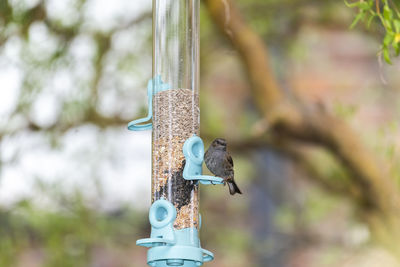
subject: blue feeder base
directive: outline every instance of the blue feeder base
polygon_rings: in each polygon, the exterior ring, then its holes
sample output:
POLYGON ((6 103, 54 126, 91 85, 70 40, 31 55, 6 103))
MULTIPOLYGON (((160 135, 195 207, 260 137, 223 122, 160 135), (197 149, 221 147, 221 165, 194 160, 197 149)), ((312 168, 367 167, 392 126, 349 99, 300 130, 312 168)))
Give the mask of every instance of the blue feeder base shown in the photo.
MULTIPOLYGON (((147 264, 154 267, 179 266, 190 267, 201 266, 205 262, 213 260, 214 256, 211 252, 201 248, 198 231, 196 228, 187 228, 179 230, 173 229, 173 223, 176 218, 176 209, 170 202, 164 199, 161 199, 154 202, 150 209, 149 216, 149 220, 152 227, 151 230, 151 237, 149 238, 137 240, 136 244, 142 246, 150 248, 148 252, 147 259, 147 264)), ((200 221, 200 228, 201 226, 201 219, 200 221)))
POLYGON ((187 229, 177 230, 176 229, 175 234, 177 245, 171 246, 160 246, 151 248, 148 252, 147 260, 149 265, 158 267, 159 266, 201 266, 204 262, 213 260, 213 254, 210 252, 200 247, 200 243, 198 237, 198 233, 197 229, 193 228, 185 228, 187 229), (163 258, 163 260, 159 260, 159 258, 163 258))

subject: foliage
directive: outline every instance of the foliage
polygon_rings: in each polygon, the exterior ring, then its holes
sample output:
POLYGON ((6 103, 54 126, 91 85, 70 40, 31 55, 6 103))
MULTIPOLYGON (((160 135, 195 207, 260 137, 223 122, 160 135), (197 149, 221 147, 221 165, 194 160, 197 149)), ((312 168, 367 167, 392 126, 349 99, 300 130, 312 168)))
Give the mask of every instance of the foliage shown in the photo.
POLYGON ((122 248, 130 245, 137 238, 136 233, 141 232, 146 224, 146 217, 142 214, 129 208, 123 208, 113 212, 101 212, 88 206, 83 199, 81 194, 77 193, 74 197, 68 196, 68 203, 64 203, 62 208, 53 210, 40 208, 28 200, 23 200, 9 209, 3 209, 0 213, 0 266, 21 266, 22 255, 28 251, 36 251, 38 255, 35 261, 42 266, 56 266, 60 267, 79 266, 89 266, 92 262, 96 248, 101 247, 109 248, 116 247, 122 248))
POLYGON ((391 51, 393 50, 396 57, 400 54, 400 13, 398 8, 393 0, 360 0, 354 3, 349 3, 345 1, 346 5, 351 8, 358 8, 358 13, 355 17, 350 27, 353 28, 361 21, 365 21, 368 28, 370 28, 371 24, 374 20, 374 19, 378 18, 385 31, 385 34, 382 43, 380 52, 382 53, 384 58, 387 63, 391 64, 391 51))

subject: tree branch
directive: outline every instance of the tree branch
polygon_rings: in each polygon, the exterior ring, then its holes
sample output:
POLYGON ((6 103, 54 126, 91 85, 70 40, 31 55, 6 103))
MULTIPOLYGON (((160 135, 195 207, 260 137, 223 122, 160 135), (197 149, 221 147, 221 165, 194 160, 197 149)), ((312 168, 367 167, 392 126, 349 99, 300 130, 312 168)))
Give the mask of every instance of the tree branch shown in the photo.
POLYGON ((279 151, 294 161, 296 167, 305 173, 310 179, 324 190, 333 194, 349 198, 354 201, 357 205, 362 206, 367 202, 363 198, 362 193, 355 182, 351 179, 349 175, 342 166, 337 166, 336 162, 332 162, 326 163, 326 161, 321 164, 316 158, 322 153, 315 145, 311 145, 298 142, 277 140, 273 138, 264 136, 242 140, 234 140, 229 142, 229 150, 244 153, 258 149, 263 148, 279 151), (323 170, 328 168, 330 173, 323 170), (324 164, 324 168, 320 167, 324 164))

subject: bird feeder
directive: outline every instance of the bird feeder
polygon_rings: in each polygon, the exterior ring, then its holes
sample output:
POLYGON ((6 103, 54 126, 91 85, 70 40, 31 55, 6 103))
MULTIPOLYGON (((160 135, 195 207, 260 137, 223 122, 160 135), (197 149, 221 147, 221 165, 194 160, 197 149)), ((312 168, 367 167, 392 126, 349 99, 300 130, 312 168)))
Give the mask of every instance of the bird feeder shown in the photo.
POLYGON ((223 178, 202 175, 202 168, 204 153, 204 145, 199 136, 200 124, 199 93, 199 10, 200 0, 153 0, 153 77, 148 83, 148 117, 129 122, 128 129, 133 131, 152 130, 152 205, 149 212, 149 219, 151 226, 151 234, 150 238, 138 240, 137 245, 148 247, 147 263, 151 266, 161 267, 166 266, 200 266, 205 262, 213 260, 213 254, 200 246, 199 233, 201 225, 201 217, 199 213, 199 184, 222 184, 223 178))

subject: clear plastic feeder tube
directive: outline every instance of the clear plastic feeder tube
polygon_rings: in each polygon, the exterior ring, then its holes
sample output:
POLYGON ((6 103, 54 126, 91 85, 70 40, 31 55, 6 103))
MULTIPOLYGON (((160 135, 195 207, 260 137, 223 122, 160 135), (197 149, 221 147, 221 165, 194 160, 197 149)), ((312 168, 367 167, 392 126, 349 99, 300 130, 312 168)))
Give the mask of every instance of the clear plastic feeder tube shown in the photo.
POLYGON ((152 198, 153 202, 163 197, 172 203, 177 208, 177 216, 174 226, 175 230, 192 227, 199 228, 199 186, 183 178, 184 157, 182 149, 185 141, 194 134, 199 135, 199 126, 200 120, 198 86, 199 82, 199 0, 153 0, 153 77, 160 77, 162 82, 169 85, 169 89, 161 89, 154 82, 153 111, 152 155, 152 198))

